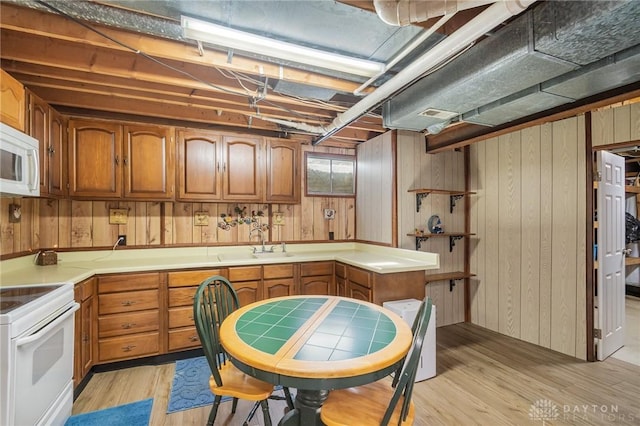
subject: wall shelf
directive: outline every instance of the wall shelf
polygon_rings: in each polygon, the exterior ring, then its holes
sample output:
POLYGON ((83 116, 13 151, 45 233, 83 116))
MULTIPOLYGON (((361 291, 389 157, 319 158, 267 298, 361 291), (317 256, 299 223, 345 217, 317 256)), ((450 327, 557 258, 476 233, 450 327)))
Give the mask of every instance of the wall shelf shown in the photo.
POLYGON ((449 238, 449 251, 452 252, 455 245, 455 241, 459 240, 465 237, 476 235, 472 233, 441 233, 439 234, 431 233, 420 234, 412 233, 406 235, 408 236, 415 237, 416 241, 416 250, 420 250, 422 242, 426 241, 432 237, 438 238, 447 237, 449 238))
POLYGON ((426 198, 430 194, 436 194, 449 195, 450 201, 450 213, 452 213, 457 201, 458 200, 467 195, 475 194, 475 192, 463 191, 459 191, 436 189, 432 189, 423 188, 419 189, 411 189, 407 191, 416 194, 416 212, 419 212, 422 204, 422 199, 426 198))
POLYGON ((467 273, 460 271, 456 271, 454 272, 450 272, 434 274, 427 275, 425 281, 427 284, 432 282, 443 281, 449 281, 450 291, 453 291, 453 287, 455 286, 455 281, 468 278, 475 276, 475 274, 471 273, 467 273))

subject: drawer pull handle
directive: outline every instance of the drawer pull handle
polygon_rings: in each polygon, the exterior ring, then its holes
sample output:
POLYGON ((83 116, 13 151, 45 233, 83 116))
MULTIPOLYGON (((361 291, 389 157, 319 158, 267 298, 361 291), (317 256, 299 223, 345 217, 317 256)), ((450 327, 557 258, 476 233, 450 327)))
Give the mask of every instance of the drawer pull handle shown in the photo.
POLYGON ((198 337, 196 336, 191 336, 190 339, 191 342, 195 342, 198 341, 198 337))
POLYGON ((128 345, 122 348, 124 352, 128 352, 135 348, 137 346, 133 345, 128 345))
POLYGON ((131 306, 137 302, 133 301, 127 300, 128 301, 123 301, 122 304, 124 306, 131 306))
POLYGON ((122 325, 122 328, 127 329, 129 329, 136 326, 136 323, 126 323, 122 325))

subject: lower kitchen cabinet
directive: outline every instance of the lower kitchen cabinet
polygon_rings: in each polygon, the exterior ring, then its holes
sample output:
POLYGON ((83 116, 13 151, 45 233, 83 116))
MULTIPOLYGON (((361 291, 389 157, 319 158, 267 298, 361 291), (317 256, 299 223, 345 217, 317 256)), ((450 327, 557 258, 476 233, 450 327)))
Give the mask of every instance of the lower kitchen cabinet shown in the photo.
POLYGON ((117 361, 151 355, 158 355, 161 351, 160 328, 160 273, 141 273, 139 274, 123 274, 98 276, 98 363, 117 361))
POLYGON ((424 271, 412 271, 387 274, 380 274, 349 265, 345 265, 338 262, 336 264, 336 270, 344 270, 346 293, 347 297, 368 301, 380 305, 387 301, 405 299, 413 299, 422 300, 425 296, 425 276, 424 271))
POLYGON ((334 261, 329 261, 327 262, 316 262, 302 263, 300 266, 300 288, 299 293, 305 295, 336 295, 334 276, 334 261))
POLYGON ((228 279, 231 283, 238 297, 240 306, 244 306, 262 299, 262 266, 247 266, 243 267, 232 267, 228 268, 228 279))
POLYGON ((168 294, 168 349, 170 352, 195 348, 201 345, 194 322, 193 311, 193 302, 196 291, 201 282, 208 278, 218 275, 222 275, 222 269, 213 269, 209 270, 199 270, 170 272, 167 274, 168 294))
POLYGON ((290 296, 296 294, 295 289, 295 272, 293 264, 278 264, 276 265, 267 265, 263 266, 263 288, 264 290, 263 299, 267 299, 275 297, 290 296))
POLYGON ((80 308, 75 315, 74 380, 74 388, 82 381, 93 365, 95 360, 95 337, 97 334, 97 324, 95 320, 96 307, 96 300, 95 296, 97 279, 93 277, 75 285, 74 293, 75 301, 80 304, 80 308))

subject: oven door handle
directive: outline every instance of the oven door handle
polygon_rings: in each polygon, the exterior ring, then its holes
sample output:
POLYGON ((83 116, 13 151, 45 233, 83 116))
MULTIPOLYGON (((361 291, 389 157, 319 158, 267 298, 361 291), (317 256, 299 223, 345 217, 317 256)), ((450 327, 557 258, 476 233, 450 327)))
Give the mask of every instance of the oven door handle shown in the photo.
POLYGON ((16 340, 16 346, 19 347, 37 340, 47 333, 53 328, 55 327, 77 311, 80 307, 79 303, 74 302, 74 304, 66 311, 61 315, 41 329, 35 333, 31 335, 16 340))

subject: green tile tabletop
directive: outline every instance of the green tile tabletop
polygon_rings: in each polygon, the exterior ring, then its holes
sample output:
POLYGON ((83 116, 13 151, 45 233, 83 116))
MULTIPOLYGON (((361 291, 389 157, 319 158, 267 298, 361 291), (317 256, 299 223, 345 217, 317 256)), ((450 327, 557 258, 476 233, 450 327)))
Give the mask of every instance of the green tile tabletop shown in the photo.
POLYGON ((232 358, 253 368, 278 375, 305 378, 335 378, 357 376, 374 372, 398 362, 408 351, 412 337, 410 327, 396 315, 377 305, 354 299, 332 296, 290 296, 265 300, 241 308, 226 319, 221 328, 221 341, 232 358))

